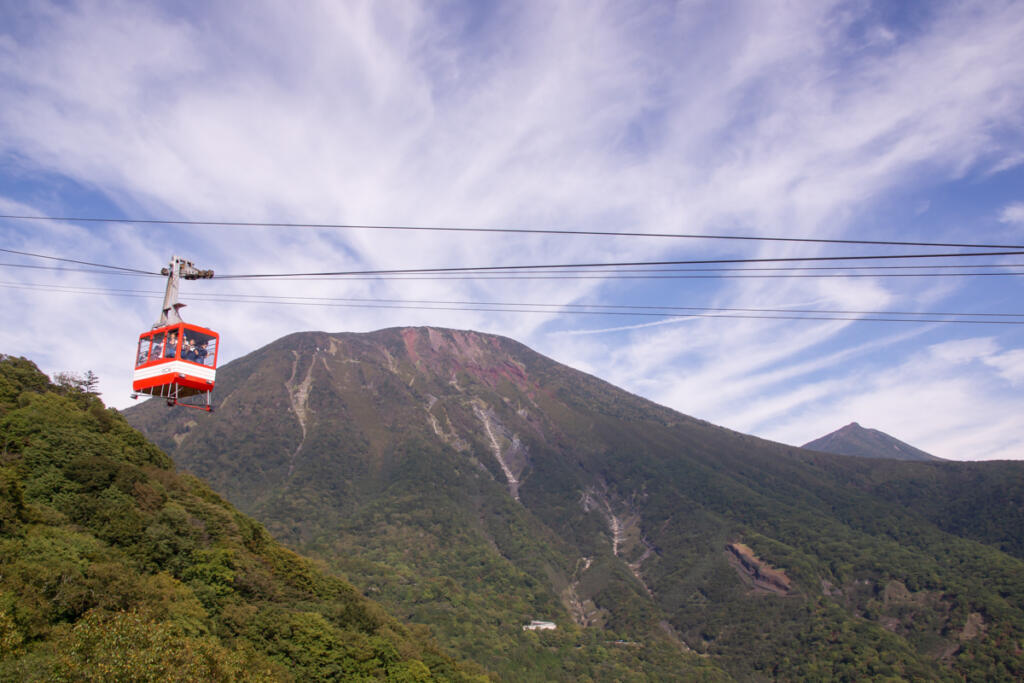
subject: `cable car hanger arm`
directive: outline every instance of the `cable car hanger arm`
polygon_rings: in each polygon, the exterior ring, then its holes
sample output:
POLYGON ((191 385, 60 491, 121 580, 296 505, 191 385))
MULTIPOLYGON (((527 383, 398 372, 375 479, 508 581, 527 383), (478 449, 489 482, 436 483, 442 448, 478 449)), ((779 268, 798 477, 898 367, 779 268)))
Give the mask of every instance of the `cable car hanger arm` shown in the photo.
POLYGON ((186 305, 178 301, 178 291, 181 278, 189 280, 200 279, 208 279, 214 277, 214 270, 198 270, 193 263, 174 255, 171 260, 169 266, 161 269, 161 275, 168 275, 168 280, 160 317, 157 322, 153 325, 153 329, 185 322, 180 318, 179 310, 186 305))

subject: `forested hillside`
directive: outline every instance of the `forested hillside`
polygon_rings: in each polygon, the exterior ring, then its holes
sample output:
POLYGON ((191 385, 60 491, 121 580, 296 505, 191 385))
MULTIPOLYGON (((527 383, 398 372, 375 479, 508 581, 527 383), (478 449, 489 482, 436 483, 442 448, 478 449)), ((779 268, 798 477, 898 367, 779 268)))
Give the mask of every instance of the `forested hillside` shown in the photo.
POLYGON ((456 681, 487 680, 482 668, 457 663, 437 650, 423 630, 402 625, 348 584, 275 542, 262 525, 245 516, 195 477, 176 473, 170 459, 97 398, 72 381, 55 386, 27 359, 0 357, 0 681, 304 681, 323 680, 456 681))
POLYGON ((129 420, 287 543, 323 559, 404 618, 430 626, 451 653, 476 659, 511 680, 657 680, 725 675, 740 680, 844 679, 1017 680, 1024 676, 1024 562, 1021 558, 1023 468, 1020 463, 895 462, 814 453, 732 432, 664 408, 541 356, 511 340, 467 331, 404 327, 365 334, 293 334, 221 368, 218 412, 211 416, 174 413, 152 402, 129 410, 129 420), (521 630, 532 618, 554 621, 558 630, 534 633, 521 630))

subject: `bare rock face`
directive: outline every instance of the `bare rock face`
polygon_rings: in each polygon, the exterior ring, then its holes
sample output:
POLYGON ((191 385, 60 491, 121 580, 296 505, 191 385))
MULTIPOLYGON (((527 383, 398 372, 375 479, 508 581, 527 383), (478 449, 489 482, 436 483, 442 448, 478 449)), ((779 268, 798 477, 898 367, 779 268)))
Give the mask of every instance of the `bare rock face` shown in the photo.
POLYGON ((792 588, 792 581, 783 571, 773 567, 767 562, 756 556, 751 548, 745 544, 736 542, 727 545, 726 549, 729 554, 730 563, 743 576, 750 581, 754 589, 781 595, 788 595, 792 588))

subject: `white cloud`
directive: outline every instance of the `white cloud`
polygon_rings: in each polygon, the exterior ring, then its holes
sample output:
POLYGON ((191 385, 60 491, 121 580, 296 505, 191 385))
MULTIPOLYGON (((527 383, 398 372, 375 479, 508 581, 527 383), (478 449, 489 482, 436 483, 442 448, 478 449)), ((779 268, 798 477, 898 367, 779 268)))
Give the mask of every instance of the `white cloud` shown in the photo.
POLYGON ((1005 223, 1014 224, 1024 224, 1024 202, 1015 202, 1004 207, 1000 215, 1000 221, 1005 223))
POLYGON ((1016 349, 1000 353, 994 353, 984 358, 983 362, 995 369, 1002 378, 1014 385, 1024 384, 1024 349, 1016 349))
POLYGON ((929 356, 945 365, 961 365, 975 361, 979 361, 992 356, 995 352, 997 347, 994 340, 990 338, 973 338, 944 342, 929 346, 929 356))
MULTIPOLYGON (((138 216, 374 224, 533 227, 863 237, 857 220, 875 200, 909 186, 954 180, 976 165, 991 169, 1020 156, 1024 103, 1024 5, 950 4, 912 33, 876 22, 854 41, 850 27, 868 20, 857 4, 808 2, 783 5, 699 3, 675 6, 611 2, 466 6, 473 19, 424 3, 305 3, 301 11, 270 2, 247 4, 247 12, 203 7, 204 16, 178 16, 149 4, 34 3, 27 23, 10 27, 0 44, 0 148, 7 173, 70 179, 138 216)), ((859 385, 843 389, 852 362, 865 371, 886 373, 877 345, 905 343, 901 334, 864 331, 854 323, 715 320, 623 325, 553 316, 212 303, 193 300, 185 317, 220 326, 230 358, 298 329, 365 330, 397 324, 432 324, 499 332, 697 416, 784 435, 799 431, 770 428, 818 402, 854 409, 859 385)), ((698 258, 703 255, 776 257, 821 253, 810 246, 717 244, 651 239, 591 239, 404 232, 3 224, 0 231, 12 247, 156 269, 176 251, 224 274, 525 263, 698 258)), ((959 282, 752 278, 732 280, 616 281, 290 281, 189 283, 182 296, 209 291, 254 294, 537 302, 626 301, 657 305, 779 308, 801 302, 836 310, 927 309, 965 286, 959 282)), ((49 368, 89 366, 103 374, 109 401, 126 394, 123 366, 109 339, 131 339, 156 316, 152 301, 30 292, 2 313, 6 349, 41 354, 49 368), (83 336, 71 353, 60 336, 69 326, 83 336)), ((962 370, 1019 378, 1013 344, 995 336, 982 361, 955 364, 962 370)), ((75 211, 56 194, 20 199, 18 213, 75 211)), ((59 282, 112 287, 112 279, 66 273, 59 282)))

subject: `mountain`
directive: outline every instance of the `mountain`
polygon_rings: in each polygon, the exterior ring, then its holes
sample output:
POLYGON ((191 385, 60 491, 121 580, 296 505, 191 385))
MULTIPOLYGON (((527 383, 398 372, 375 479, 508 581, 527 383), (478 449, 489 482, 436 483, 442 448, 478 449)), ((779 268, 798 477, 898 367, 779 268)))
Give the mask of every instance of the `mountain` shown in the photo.
POLYGON ((872 458, 881 458, 914 461, 935 461, 941 459, 916 448, 876 429, 863 428, 855 421, 835 431, 805 444, 801 448, 836 454, 872 458))
POLYGON ((871 461, 804 450, 743 435, 667 409, 551 360, 510 339, 468 331, 405 327, 366 334, 299 333, 287 336, 219 369, 217 413, 196 415, 149 402, 125 412, 129 422, 292 547, 317 556, 405 620, 429 626, 451 654, 479 661, 508 680, 607 680, 891 678, 1012 680, 1024 676, 1024 492, 1022 464, 871 461), (533 619, 554 622, 555 630, 523 630, 533 619))
POLYGON ((1 681, 303 681, 312 680, 487 681, 480 667, 458 664, 442 653, 425 635, 398 622, 348 584, 275 542, 261 525, 242 514, 196 478, 176 473, 167 456, 74 381, 53 385, 29 360, 0 355, 0 668, 1 681))

